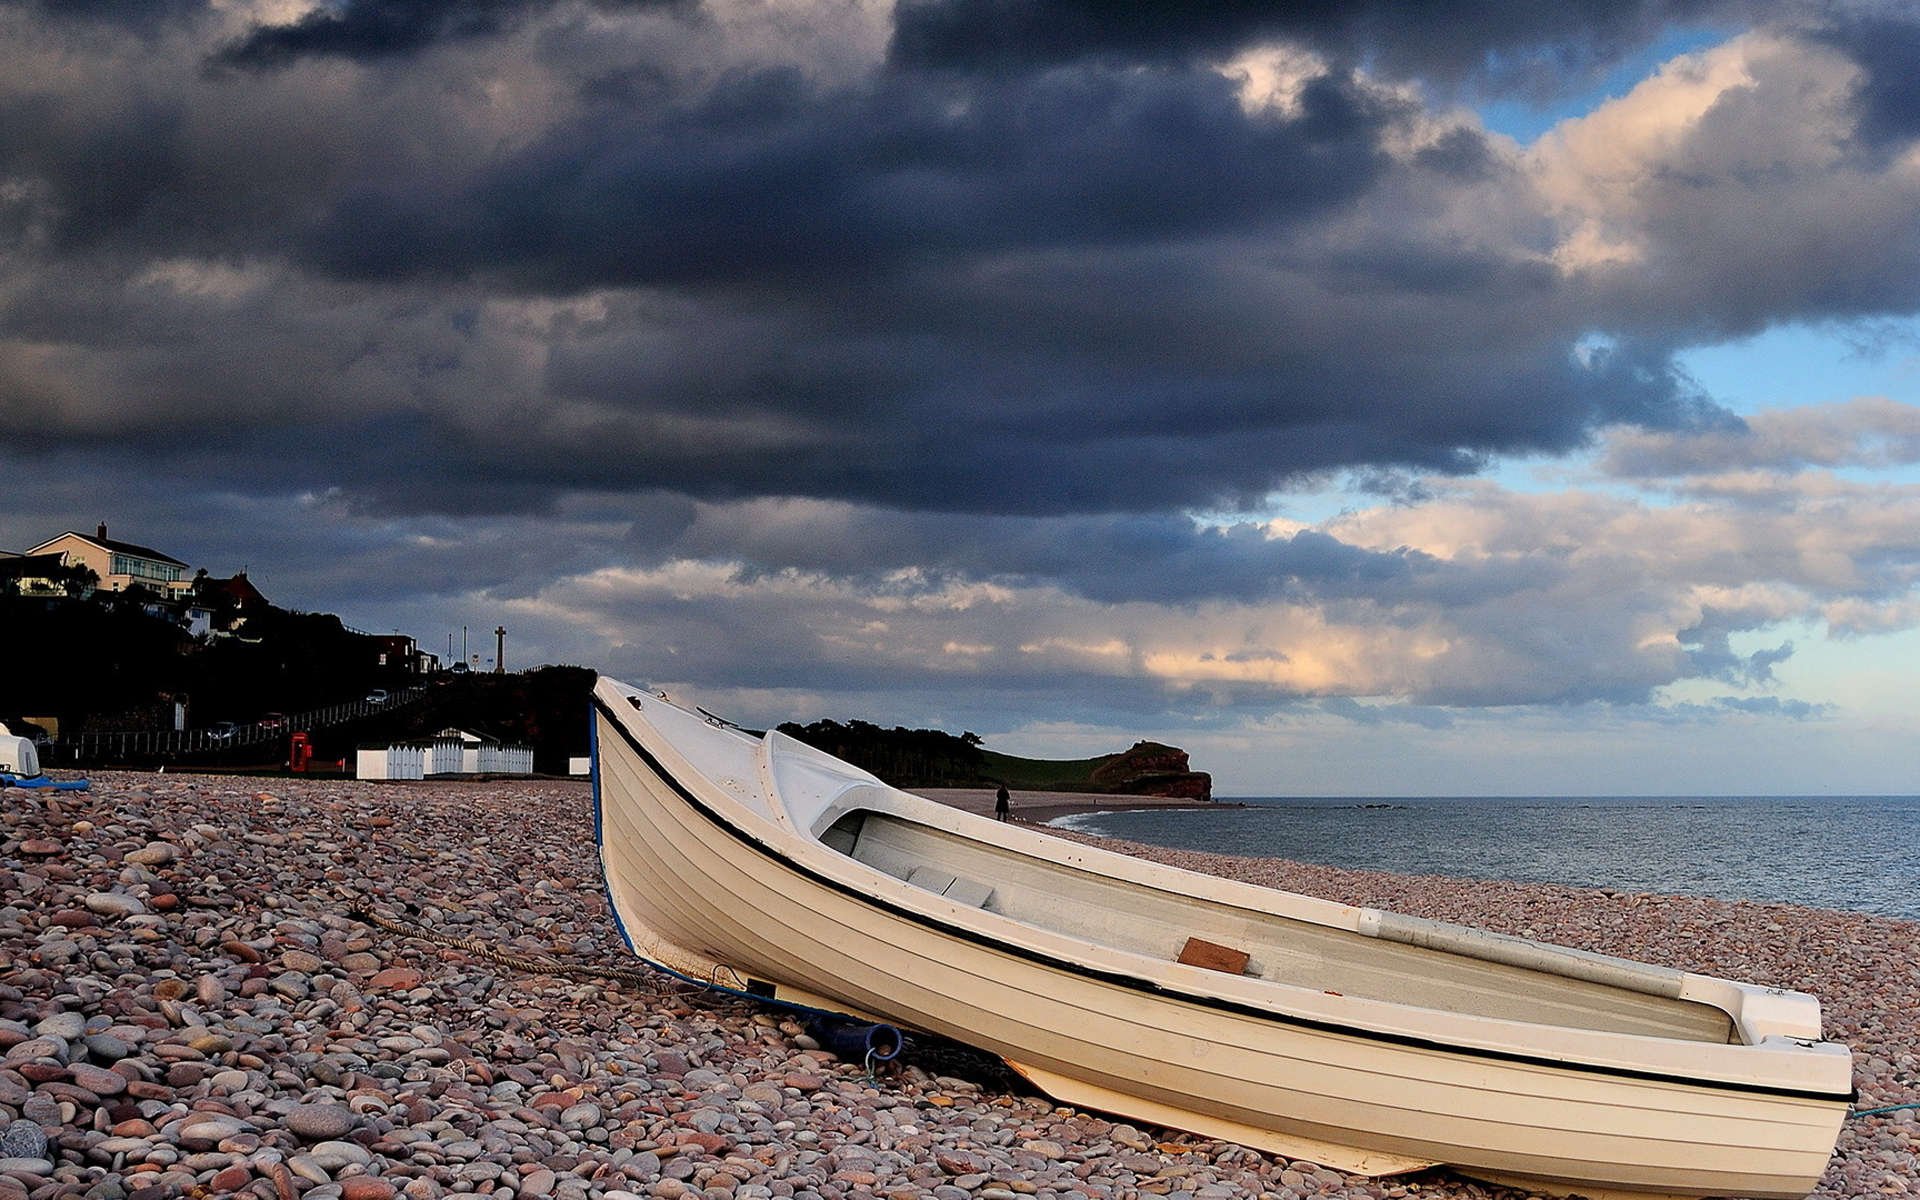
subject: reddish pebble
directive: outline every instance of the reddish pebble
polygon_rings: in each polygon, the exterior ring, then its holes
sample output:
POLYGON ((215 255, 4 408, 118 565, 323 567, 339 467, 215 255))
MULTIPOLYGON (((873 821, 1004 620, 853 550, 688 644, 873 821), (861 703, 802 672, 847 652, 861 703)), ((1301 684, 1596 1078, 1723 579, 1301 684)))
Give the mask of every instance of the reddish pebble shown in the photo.
POLYGON ((216 1194, 228 1194, 236 1192, 247 1185, 252 1179, 252 1171, 246 1166, 237 1164, 228 1167, 215 1174, 208 1184, 209 1190, 216 1194))
POLYGON ((259 963, 263 961, 263 957, 260 952, 249 945, 236 939, 229 939, 221 944, 222 951, 232 957, 247 963, 259 963))
POLYGON ((62 847, 60 842, 50 839, 36 838, 23 841, 19 847, 19 852, 25 855, 45 857, 60 853, 62 847))
POLYGON ((341 1200, 393 1200, 397 1193, 395 1187, 384 1180, 369 1176, 354 1176, 341 1181, 341 1200))
POLYGON ((170 893, 163 893, 149 897, 148 904, 151 909, 158 911, 172 911, 178 908, 180 902, 177 895, 170 893))
POLYGON ((397 990, 410 990, 419 986, 424 980, 424 975, 416 969, 403 967, 391 967, 378 972, 367 981, 367 987, 397 990))
POLYGON ((125 1091, 128 1081, 124 1076, 112 1070, 86 1063, 74 1063, 68 1069, 73 1083, 101 1097, 116 1096, 125 1091))

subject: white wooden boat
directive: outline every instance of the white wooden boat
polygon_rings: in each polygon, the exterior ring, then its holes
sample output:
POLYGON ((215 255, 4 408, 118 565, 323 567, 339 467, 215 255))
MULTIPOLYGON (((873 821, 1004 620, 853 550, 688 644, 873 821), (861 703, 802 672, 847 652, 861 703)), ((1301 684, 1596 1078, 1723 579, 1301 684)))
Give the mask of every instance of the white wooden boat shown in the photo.
POLYGON ((1819 1003, 1810 997, 1185 872, 976 816, 909 794, 778 732, 757 735, 606 678, 594 695, 596 827, 612 906, 631 949, 703 974, 719 963, 792 999, 940 1033, 1001 1055, 1055 1099, 1364 1174, 1394 1174, 1443 1163, 1476 1177, 1572 1195, 1804 1196, 1823 1173, 1852 1096, 1850 1051, 1821 1039, 1819 1003))

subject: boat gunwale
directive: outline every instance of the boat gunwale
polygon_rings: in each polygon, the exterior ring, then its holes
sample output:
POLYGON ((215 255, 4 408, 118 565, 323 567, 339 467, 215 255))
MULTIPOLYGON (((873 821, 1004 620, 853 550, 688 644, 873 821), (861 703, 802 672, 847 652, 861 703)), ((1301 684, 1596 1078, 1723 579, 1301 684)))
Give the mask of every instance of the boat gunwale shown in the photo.
MULTIPOLYGON (((644 746, 616 708, 595 692, 592 703, 645 765, 702 817, 757 853, 816 884, 942 934, 1053 969, 1188 1004, 1314 1031, 1430 1051, 1631 1080, 1850 1106, 1858 1097, 1850 1075, 1847 1091, 1820 1090, 1590 1062, 1460 1042, 1298 1014, 1201 991, 1192 991, 1134 973, 1085 963, 1014 942, 879 895, 822 872, 718 812, 644 746)), ((602 842, 598 736, 596 730, 594 789, 596 842, 602 842)), ((623 939, 638 954, 620 916, 602 853, 603 883, 623 939)), ((1613 1038, 1644 1042, 1668 1041, 1701 1047, 1716 1045, 1632 1034, 1605 1034, 1613 1038)), ((863 871, 911 887, 857 860, 839 855, 863 871)), ((825 847, 814 837, 786 831, 799 845, 825 847)), ((1740 1050, 1757 1053, 1787 1053, 1749 1044, 1733 1044, 1740 1050)), ((1476 1020, 1499 1021, 1471 1014, 1453 1014, 1476 1020)), ((1378 1001, 1395 1008, 1413 1007, 1378 1001)), ((1265 981, 1280 989, 1287 985, 1265 981)))

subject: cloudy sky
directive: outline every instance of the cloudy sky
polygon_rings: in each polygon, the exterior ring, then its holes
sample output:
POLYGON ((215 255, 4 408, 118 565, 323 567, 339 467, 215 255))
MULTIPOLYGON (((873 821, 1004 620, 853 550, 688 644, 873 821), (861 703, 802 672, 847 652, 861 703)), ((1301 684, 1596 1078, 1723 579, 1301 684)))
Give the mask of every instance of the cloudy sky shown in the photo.
POLYGON ((221 574, 245 566, 276 602, 416 635, 430 650, 507 625, 509 665, 573 662, 671 689, 750 724, 831 716, 971 729, 1006 751, 1077 756, 1153 735, 1186 745, 1227 794, 1915 792, 1920 782, 1920 113, 1920 21, 1909 5, 1490 0, 1457 6, 974 0, 0 0, 0 549, 97 524, 221 574))

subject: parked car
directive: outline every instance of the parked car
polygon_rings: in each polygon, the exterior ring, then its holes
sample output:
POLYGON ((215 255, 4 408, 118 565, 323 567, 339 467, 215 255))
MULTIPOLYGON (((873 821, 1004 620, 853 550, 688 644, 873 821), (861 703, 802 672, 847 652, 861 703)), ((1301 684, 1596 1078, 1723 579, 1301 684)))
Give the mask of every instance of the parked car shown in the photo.
POLYGON ((217 741, 228 741, 234 738, 238 729, 237 724, 230 720, 223 720, 216 723, 209 728, 208 732, 211 739, 217 741))
POLYGON ((388 702, 389 698, 389 693, 384 689, 377 688, 370 691, 365 698, 368 703, 381 704, 388 702))
POLYGON ((263 715, 256 723, 265 731, 277 731, 285 729, 288 723, 288 719, 284 713, 270 712, 263 715))

